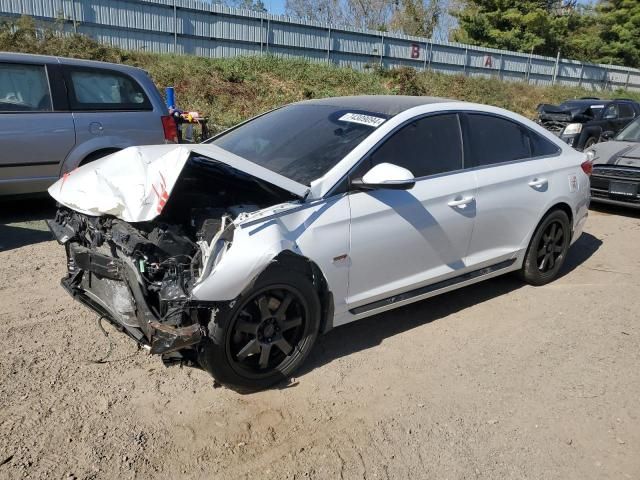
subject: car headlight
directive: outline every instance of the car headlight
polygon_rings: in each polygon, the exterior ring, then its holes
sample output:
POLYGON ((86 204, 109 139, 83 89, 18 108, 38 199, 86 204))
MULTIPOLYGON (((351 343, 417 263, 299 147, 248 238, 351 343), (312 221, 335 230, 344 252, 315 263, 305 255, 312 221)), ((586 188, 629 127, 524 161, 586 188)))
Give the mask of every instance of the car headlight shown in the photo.
POLYGON ((594 150, 588 150, 586 153, 586 159, 591 162, 594 160, 596 155, 594 150))
POLYGON ((573 123, 566 126, 563 132, 564 135, 571 135, 580 133, 582 131, 582 127, 583 125, 579 123, 573 123))

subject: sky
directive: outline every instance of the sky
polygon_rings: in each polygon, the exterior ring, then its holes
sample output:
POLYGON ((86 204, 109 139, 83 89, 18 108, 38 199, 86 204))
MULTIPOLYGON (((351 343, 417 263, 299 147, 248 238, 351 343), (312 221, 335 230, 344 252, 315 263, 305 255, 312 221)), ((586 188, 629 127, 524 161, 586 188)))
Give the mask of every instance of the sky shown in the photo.
POLYGON ((265 3, 265 5, 270 13, 277 14, 284 14, 285 4, 285 0, 263 0, 265 3))

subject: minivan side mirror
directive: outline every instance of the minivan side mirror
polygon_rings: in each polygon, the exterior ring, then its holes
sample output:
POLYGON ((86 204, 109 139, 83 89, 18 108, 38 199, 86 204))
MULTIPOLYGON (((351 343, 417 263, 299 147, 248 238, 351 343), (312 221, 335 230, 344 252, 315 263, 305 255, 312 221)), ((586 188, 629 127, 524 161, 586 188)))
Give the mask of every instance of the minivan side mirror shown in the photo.
POLYGON ((397 190, 407 190, 412 188, 415 184, 415 179, 413 175, 409 170, 390 163, 380 163, 372 168, 360 179, 355 179, 351 181, 351 185, 357 189, 362 190, 392 189, 397 190))

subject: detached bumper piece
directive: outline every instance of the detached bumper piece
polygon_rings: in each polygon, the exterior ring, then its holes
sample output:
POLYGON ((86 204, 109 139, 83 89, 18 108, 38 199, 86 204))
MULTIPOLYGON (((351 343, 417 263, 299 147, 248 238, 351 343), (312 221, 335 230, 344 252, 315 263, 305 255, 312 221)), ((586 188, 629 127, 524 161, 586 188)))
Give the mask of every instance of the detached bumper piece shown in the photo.
POLYGON ((186 327, 175 327, 162 324, 158 322, 150 322, 150 331, 151 348, 150 353, 155 354, 163 354, 177 351, 194 345, 200 342, 205 336, 204 328, 198 324, 194 324, 186 327))

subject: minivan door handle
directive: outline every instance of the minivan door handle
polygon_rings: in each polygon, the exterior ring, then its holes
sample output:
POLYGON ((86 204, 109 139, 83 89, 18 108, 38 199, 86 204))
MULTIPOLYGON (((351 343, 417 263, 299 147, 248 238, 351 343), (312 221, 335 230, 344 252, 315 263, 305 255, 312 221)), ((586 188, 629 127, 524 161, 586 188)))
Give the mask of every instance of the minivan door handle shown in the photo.
POLYGON ((534 189, 540 189, 547 186, 549 184, 548 183, 547 179, 539 178, 535 178, 527 184, 534 189))
POLYGON ((449 202, 448 201, 448 206, 456 208, 464 208, 469 204, 474 201, 474 197, 472 196, 469 196, 465 197, 457 198, 449 202))

